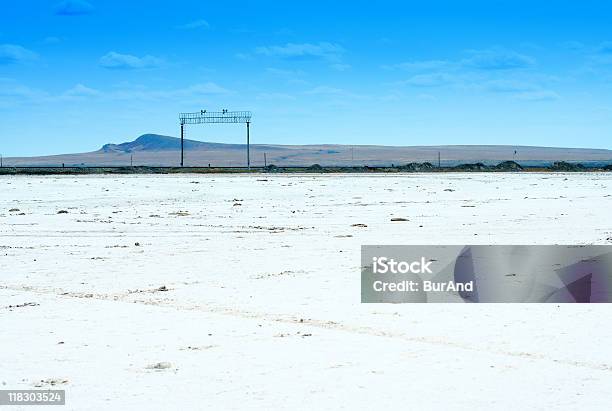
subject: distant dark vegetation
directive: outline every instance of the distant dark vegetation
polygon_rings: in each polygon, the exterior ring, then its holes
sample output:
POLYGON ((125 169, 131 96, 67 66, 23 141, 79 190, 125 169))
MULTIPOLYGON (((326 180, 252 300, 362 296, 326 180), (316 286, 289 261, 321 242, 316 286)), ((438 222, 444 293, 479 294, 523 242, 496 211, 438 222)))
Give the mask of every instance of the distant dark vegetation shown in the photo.
POLYGON ((588 166, 578 163, 572 163, 561 161, 555 162, 548 166, 523 166, 513 161, 505 161, 495 165, 487 165, 483 163, 471 163, 448 166, 438 167, 429 162, 387 166, 357 166, 353 167, 343 166, 323 166, 316 164, 305 167, 268 165, 264 167, 251 167, 251 171, 244 167, 156 167, 140 166, 130 167, 126 166, 116 167, 0 167, 0 175, 51 175, 64 174, 69 175, 92 174, 162 174, 185 173, 247 173, 251 172, 284 173, 308 172, 313 173, 387 173, 432 172, 530 172, 538 171, 543 172, 581 172, 612 171, 612 165, 598 166, 588 166))

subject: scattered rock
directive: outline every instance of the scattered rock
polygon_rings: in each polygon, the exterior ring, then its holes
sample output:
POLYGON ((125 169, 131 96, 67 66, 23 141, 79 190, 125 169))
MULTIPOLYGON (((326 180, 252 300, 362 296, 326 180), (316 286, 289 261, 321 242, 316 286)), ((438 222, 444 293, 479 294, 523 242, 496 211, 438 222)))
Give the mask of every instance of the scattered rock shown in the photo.
POLYGON ((17 208, 12 208, 8 210, 10 211, 8 212, 18 212, 21 210, 17 208))
POLYGON ((216 347, 216 345, 206 345, 204 346, 187 346, 186 348, 182 348, 181 350, 185 350, 196 351, 206 350, 211 349, 216 347))
POLYGON ((35 306, 39 306, 41 304, 34 302, 26 302, 26 303, 14 305, 11 305, 4 307, 10 309, 15 308, 19 308, 35 306))
POLYGON ((160 286, 159 289, 158 287, 156 291, 160 291, 162 292, 169 291, 169 289, 164 285, 160 286))
POLYGON ((169 362, 159 362, 157 363, 148 365, 146 368, 148 369, 159 370, 163 370, 172 368, 172 364, 169 362))
POLYGON ((449 192, 453 192, 456 190, 448 188, 446 189, 442 190, 444 191, 449 192))
POLYGON ((59 214, 68 214, 68 211, 66 210, 60 210, 56 213, 59 214))
POLYGON ((368 226, 367 225, 362 223, 355 223, 357 224, 352 224, 351 227, 360 227, 364 228, 368 226))
POLYGON ((179 211, 175 212, 169 213, 169 215, 182 216, 186 216, 190 215, 188 211, 179 211))
POLYGON ((134 244, 137 248, 138 246, 139 248, 140 244, 139 242, 135 242, 134 244))
POLYGON ((67 379, 63 378, 46 378, 48 379, 41 380, 33 384, 35 387, 52 386, 67 384, 69 382, 67 379))
POLYGON ((397 217, 395 218, 391 218, 391 220, 392 222, 396 222, 409 221, 408 219, 404 218, 397 217))

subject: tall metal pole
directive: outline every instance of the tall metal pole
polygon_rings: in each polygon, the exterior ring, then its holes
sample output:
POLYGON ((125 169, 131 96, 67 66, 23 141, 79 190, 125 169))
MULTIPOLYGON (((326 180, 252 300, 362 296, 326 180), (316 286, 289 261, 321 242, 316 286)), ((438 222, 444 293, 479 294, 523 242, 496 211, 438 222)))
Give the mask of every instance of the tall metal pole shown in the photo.
POLYGON ((183 167, 184 165, 184 138, 183 140, 184 134, 184 126, 182 122, 181 124, 181 159, 180 166, 183 167))
POLYGON ((247 134, 247 167, 249 171, 250 169, 250 126, 250 122, 248 121, 246 122, 247 134))

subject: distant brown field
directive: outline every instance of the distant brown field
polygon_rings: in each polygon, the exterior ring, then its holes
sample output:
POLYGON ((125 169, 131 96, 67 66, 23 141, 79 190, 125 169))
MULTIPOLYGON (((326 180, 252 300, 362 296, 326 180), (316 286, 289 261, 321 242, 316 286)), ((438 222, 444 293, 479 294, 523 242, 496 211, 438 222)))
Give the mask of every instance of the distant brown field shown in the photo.
MULTIPOLYGON (((253 144, 251 148, 251 166, 263 166, 264 162, 280 166, 308 166, 316 163, 325 166, 397 165, 413 162, 430 162, 437 165, 439 155, 443 166, 471 162, 497 163, 502 161, 511 160, 527 164, 531 163, 561 161, 584 162, 612 162, 612 150, 596 149, 485 145, 419 146, 341 145, 324 144, 320 145, 275 145, 253 144)), ((146 134, 133 142, 116 145, 106 145, 101 149, 93 152, 31 157, 4 158, 4 166, 67 166, 78 165, 121 166, 130 165, 167 166, 178 166, 180 162, 180 139, 146 134), (137 144, 145 139, 147 144, 137 144), (161 141, 165 144, 157 144, 161 141)), ((246 165, 246 146, 238 144, 225 144, 201 142, 186 140, 185 159, 185 166, 239 166, 246 165)))

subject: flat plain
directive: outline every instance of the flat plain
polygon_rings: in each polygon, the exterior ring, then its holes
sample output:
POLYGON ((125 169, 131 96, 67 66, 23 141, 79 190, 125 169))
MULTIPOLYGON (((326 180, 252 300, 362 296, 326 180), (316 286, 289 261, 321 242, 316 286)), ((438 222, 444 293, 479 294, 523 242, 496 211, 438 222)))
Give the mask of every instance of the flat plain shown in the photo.
POLYGON ((502 304, 360 304, 360 245, 366 244, 612 244, 612 173, 459 173, 453 174, 333 175, 304 174, 105 176, 3 176, 0 180, 0 383, 3 389, 55 388, 67 390, 67 409, 273 409, 369 409, 389 407, 414 409, 495 407, 502 409, 609 409, 612 374, 612 305, 502 304))

